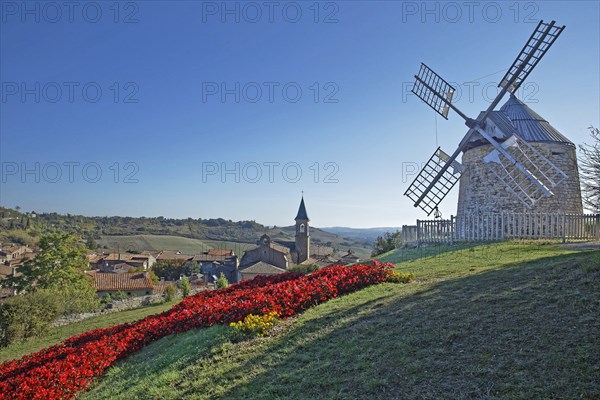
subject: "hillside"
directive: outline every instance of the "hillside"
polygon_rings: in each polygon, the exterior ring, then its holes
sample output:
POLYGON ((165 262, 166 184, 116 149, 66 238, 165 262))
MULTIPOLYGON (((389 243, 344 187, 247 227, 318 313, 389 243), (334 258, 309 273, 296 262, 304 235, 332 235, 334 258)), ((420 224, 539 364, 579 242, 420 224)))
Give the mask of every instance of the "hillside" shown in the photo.
MULTIPOLYGON (((78 234, 92 245, 106 246, 110 250, 178 250, 192 254, 208 247, 232 248, 241 254, 246 249, 254 245, 262 234, 267 233, 277 240, 294 241, 294 227, 270 228, 253 221, 235 221, 220 219, 170 219, 161 217, 149 218, 117 217, 91 217, 46 213, 33 215, 15 210, 0 207, 0 242, 14 242, 26 244, 35 244, 41 235, 53 230, 78 234)), ((366 241, 347 238, 315 228, 311 228, 311 244, 332 247, 343 252, 351 248, 362 258, 368 258, 372 245, 366 241)))
POLYGON ((550 244, 504 243, 491 245, 435 248, 393 251, 383 257, 398 261, 399 270, 415 272, 417 280, 409 285, 383 284, 332 300, 283 323, 270 337, 232 343, 226 327, 215 327, 167 337, 150 345, 112 368, 82 399, 179 398, 207 399, 214 398, 239 399, 339 399, 358 398, 381 399, 410 398, 599 398, 600 340, 596 334, 600 329, 600 251, 578 251, 550 244))
POLYGON ((386 232, 393 233, 397 231, 401 231, 402 227, 387 227, 365 228, 336 227, 325 227, 319 229, 335 234, 341 237, 352 239, 371 245, 376 241, 378 237, 384 235, 386 232))
POLYGON ((163 235, 145 235, 115 236, 103 235, 97 242, 99 246, 116 251, 126 251, 130 250, 137 251, 141 251, 146 250, 150 251, 171 250, 178 250, 185 254, 194 254, 199 253, 208 249, 213 248, 213 246, 197 239, 193 239, 182 237, 163 235))

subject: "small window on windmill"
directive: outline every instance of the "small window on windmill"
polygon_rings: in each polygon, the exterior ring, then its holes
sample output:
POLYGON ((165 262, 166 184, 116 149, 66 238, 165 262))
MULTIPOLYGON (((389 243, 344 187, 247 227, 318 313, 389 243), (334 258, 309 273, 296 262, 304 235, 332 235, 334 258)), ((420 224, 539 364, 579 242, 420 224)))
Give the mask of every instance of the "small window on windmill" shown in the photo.
POLYGON ((552 151, 551 153, 553 156, 564 155, 564 152, 558 151, 552 151))

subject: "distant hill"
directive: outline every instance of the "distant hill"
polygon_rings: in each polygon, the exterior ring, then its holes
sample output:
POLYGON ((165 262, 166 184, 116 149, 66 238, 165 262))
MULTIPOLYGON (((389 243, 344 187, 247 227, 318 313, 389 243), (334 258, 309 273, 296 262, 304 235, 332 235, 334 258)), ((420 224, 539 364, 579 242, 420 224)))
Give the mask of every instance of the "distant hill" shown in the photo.
MULTIPOLYGON (((161 217, 90 217, 66 214, 48 213, 31 214, 0 207, 0 242, 14 242, 26 244, 35 244, 40 236, 53 230, 78 234, 93 247, 97 246, 112 250, 178 250, 186 253, 193 254, 209 248, 231 248, 241 255, 244 250, 255 245, 262 234, 267 233, 275 240, 294 241, 294 226, 270 228, 254 221, 233 221, 220 218, 212 219, 173 219, 161 217)), ((361 258, 369 258, 373 241, 341 235, 311 227, 311 243, 314 245, 329 246, 343 253, 350 248, 361 258)))
POLYGON ((332 233, 345 238, 357 240, 369 245, 374 244, 378 236, 382 236, 384 233, 388 232, 392 233, 402 229, 399 227, 387 227, 365 228, 334 227, 326 227, 324 228, 320 228, 321 230, 332 233))
MULTIPOLYGON (((311 243, 312 246, 318 245, 331 247, 339 252, 344 253, 349 249, 351 249, 362 259, 369 258, 372 250, 372 245, 369 241, 347 237, 323 230, 324 229, 311 227, 310 229, 311 243)), ((289 226, 283 227, 269 229, 267 232, 275 241, 279 240, 286 241, 293 241, 295 233, 295 226, 289 226)))

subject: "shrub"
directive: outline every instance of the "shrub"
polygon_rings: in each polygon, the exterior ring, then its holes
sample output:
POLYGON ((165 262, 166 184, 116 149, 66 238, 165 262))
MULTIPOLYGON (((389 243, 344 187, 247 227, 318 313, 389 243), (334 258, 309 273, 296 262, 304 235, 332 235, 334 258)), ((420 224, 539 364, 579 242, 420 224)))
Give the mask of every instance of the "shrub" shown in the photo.
POLYGON ((303 274, 309 274, 318 270, 319 270, 319 266, 315 264, 309 264, 305 265, 295 265, 288 269, 292 272, 297 272, 303 274))
POLYGON ((405 273, 394 271, 390 271, 390 275, 388 277, 388 282, 397 283, 409 283, 413 281, 414 279, 414 275, 411 271, 411 273, 405 273))
POLYGON ((97 297, 95 288, 87 284, 76 284, 67 286, 48 289, 50 291, 57 297, 61 299, 63 306, 61 312, 63 315, 74 314, 90 311, 100 308, 100 302, 97 297))
POLYGON ((149 270, 148 273, 154 285, 158 284, 159 280, 160 280, 159 278, 153 270, 149 270))
POLYGON ((216 284, 217 289, 223 289, 228 287, 229 285, 229 283, 227 279, 223 273, 221 271, 220 277, 217 279, 216 284))
POLYGON ((4 304, 0 304, 0 347, 4 347, 19 340, 23 340, 29 337, 43 335, 48 331, 50 322, 60 314, 64 307, 62 299, 50 291, 44 290, 37 290, 37 291, 23 295, 10 298, 4 304))
POLYGON ((175 297, 177 289, 176 289, 175 285, 171 284, 170 284, 168 285, 167 285, 164 292, 165 300, 167 302, 172 302, 175 297))
POLYGON ((116 301, 128 299, 129 297, 126 293, 122 291, 117 291, 119 292, 114 293, 109 297, 113 298, 111 299, 116 301))
POLYGON ((186 297, 190 294, 191 289, 191 285, 189 280, 187 276, 184 276, 181 280, 179 284, 179 286, 182 292, 182 296, 185 298, 186 297))
POLYGON ((110 294, 107 293, 103 295, 100 301, 101 301, 102 304, 107 304, 112 302, 112 298, 110 294))
POLYGON ((273 327, 279 320, 279 314, 276 312, 270 312, 262 315, 256 315, 250 314, 240 321, 230 323, 230 326, 237 335, 242 334, 252 336, 265 336, 270 332, 273 327))

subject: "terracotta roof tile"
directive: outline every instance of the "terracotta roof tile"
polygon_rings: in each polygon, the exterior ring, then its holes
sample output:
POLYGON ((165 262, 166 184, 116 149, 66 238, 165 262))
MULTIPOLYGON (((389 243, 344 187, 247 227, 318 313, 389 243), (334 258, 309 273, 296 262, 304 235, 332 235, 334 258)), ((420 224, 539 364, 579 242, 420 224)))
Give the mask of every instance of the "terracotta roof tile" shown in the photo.
POLYGON ((208 255, 215 256, 232 256, 233 254, 233 250, 227 249, 209 249, 207 253, 208 255))
POLYGON ((97 291, 116 291, 139 290, 147 289, 152 290, 154 286, 150 277, 147 273, 104 273, 93 271, 86 272, 95 279, 93 283, 97 291))

